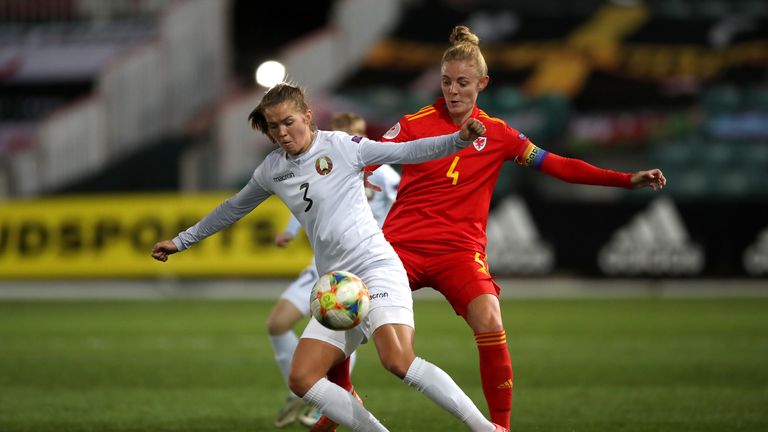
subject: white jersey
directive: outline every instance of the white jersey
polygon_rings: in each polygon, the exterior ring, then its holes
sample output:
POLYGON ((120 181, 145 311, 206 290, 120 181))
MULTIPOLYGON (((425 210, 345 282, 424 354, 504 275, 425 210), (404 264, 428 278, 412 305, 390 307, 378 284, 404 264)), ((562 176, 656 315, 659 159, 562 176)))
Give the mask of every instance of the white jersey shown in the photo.
POLYGON ((317 131, 308 150, 297 156, 288 155, 281 147, 270 153, 256 170, 247 185, 235 195, 220 205, 196 224, 174 238, 173 242, 180 251, 229 226, 247 214, 272 194, 277 194, 303 226, 315 253, 318 273, 322 274, 334 270, 346 270, 354 272, 355 268, 379 260, 398 257, 386 241, 372 214, 364 192, 362 169, 368 165, 391 163, 418 163, 447 156, 470 144, 459 139, 459 133, 401 143, 383 143, 360 137, 354 137, 342 132, 317 131))
MULTIPOLYGON (((382 189, 381 193, 365 187, 365 192, 373 215, 379 227, 381 228, 391 207, 395 200, 401 177, 399 173, 389 165, 384 164, 377 168, 369 178, 369 182, 378 186, 382 189)), ((301 227, 300 222, 292 214, 285 229, 295 237, 301 227)))

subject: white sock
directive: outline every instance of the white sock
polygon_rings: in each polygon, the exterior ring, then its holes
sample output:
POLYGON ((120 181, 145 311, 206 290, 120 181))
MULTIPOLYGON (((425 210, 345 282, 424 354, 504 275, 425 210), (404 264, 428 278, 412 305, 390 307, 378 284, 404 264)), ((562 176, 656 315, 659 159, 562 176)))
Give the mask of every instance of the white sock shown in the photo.
POLYGON ((333 421, 354 431, 375 432, 389 432, 386 428, 353 396, 342 388, 323 377, 313 385, 303 398, 308 403, 319 410, 333 421))
POLYGON ((288 387, 288 382, 292 359, 298 343, 298 338, 292 330, 290 330, 280 335, 269 336, 276 361, 286 384, 288 387))
POLYGON ((491 422, 487 420, 471 400, 450 377, 450 376, 438 367, 422 359, 417 357, 410 366, 403 381, 408 385, 414 387, 438 405, 452 414, 469 427, 471 431, 492 431, 496 428, 491 422))

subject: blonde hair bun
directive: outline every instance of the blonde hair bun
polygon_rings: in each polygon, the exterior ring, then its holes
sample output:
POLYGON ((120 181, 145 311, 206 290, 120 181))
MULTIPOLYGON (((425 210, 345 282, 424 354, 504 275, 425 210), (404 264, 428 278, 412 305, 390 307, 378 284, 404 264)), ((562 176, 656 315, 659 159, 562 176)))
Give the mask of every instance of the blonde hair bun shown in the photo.
POLYGON ((479 46, 479 37, 470 31, 469 27, 462 25, 457 25, 453 30, 449 38, 449 42, 454 46, 459 44, 468 43, 474 45, 479 46))

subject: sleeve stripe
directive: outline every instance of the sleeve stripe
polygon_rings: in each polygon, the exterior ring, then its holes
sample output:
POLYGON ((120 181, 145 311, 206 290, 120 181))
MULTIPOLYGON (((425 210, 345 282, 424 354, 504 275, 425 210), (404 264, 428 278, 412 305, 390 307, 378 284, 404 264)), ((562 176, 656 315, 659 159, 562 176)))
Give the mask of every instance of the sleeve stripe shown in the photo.
POLYGON ((433 105, 429 105, 422 108, 416 112, 414 113, 405 115, 404 117, 408 118, 422 113, 426 111, 431 109, 433 110, 435 109, 433 105))
POLYGON ((488 115, 481 111, 479 115, 477 116, 480 118, 487 119, 496 122, 506 125, 506 123, 505 121, 501 119, 488 116, 488 115))
POLYGON ((406 120, 410 121, 423 117, 427 116, 436 112, 436 110, 432 109, 433 110, 429 110, 422 113, 418 113, 411 116, 406 116, 406 120))

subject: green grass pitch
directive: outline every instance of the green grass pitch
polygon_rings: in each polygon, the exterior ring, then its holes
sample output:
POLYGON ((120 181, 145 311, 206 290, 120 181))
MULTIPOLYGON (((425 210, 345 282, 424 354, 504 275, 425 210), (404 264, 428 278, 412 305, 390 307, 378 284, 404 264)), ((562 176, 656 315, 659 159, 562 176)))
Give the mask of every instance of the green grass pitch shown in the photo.
MULTIPOLYGON (((118 301, 0 302, 0 431, 272 431, 273 417, 287 393, 273 358, 263 325, 272 303, 265 301, 118 301)), ((512 430, 517 431, 636 431, 768 431, 768 299, 511 300, 503 301, 503 313, 516 375, 512 430)), ((464 431, 462 425, 380 367, 372 345, 363 345, 353 379, 366 404, 391 431, 464 431)), ((477 368, 477 356, 471 332, 443 301, 418 301, 416 305, 416 353, 445 369, 485 412, 477 368)), ((306 430, 299 426, 288 426, 287 431, 306 430)))

